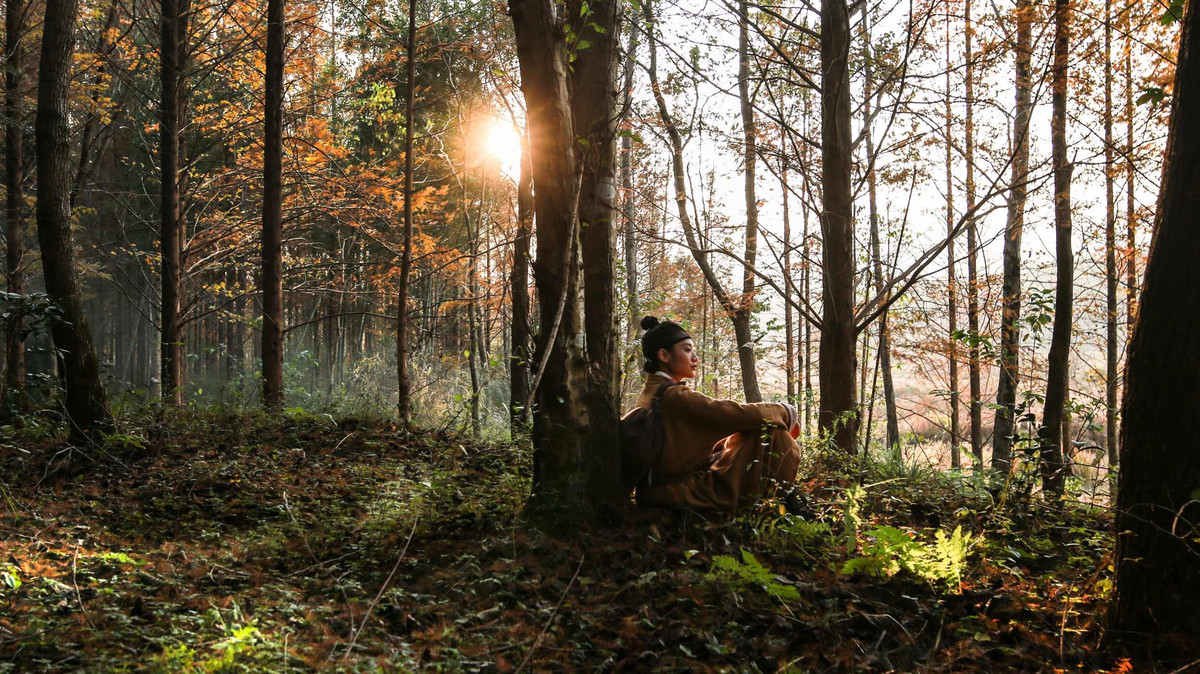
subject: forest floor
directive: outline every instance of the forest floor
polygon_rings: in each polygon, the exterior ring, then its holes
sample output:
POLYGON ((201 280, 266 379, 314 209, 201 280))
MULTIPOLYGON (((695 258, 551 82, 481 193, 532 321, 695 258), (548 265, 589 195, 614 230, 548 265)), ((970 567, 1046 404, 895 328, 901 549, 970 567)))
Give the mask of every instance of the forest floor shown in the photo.
POLYGON ((381 422, 292 411, 280 422, 261 415, 183 412, 173 419, 135 422, 87 453, 68 453, 43 423, 0 432, 0 671, 65 671, 514 670, 960 671, 1171 671, 1184 663, 1131 661, 1101 649, 1102 618, 1111 588, 1111 522, 1101 509, 1072 505, 1050 516, 1018 516, 1012 504, 1000 507, 972 480, 904 466, 871 468, 862 490, 820 476, 806 480, 805 516, 784 515, 774 500, 733 521, 655 511, 634 511, 621 526, 569 535, 542 533, 521 514, 531 465, 527 450, 513 444, 483 445, 448 435, 405 435, 381 422))

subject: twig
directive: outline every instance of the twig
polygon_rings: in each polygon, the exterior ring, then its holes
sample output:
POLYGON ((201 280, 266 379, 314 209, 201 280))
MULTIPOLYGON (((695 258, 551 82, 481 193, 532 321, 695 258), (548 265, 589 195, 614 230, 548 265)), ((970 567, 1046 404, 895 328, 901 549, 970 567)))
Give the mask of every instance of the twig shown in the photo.
POLYGON ((524 670, 541 639, 549 628, 569 591, 579 574, 586 556, 585 554, 581 554, 581 558, 576 570, 560 597, 550 616, 547 620, 538 636, 533 643, 517 670, 518 673, 524 670))
POLYGON ((367 620, 375 607, 390 584, 401 562, 404 558, 414 535, 419 521, 419 514, 417 515, 405 545, 400 555, 376 596, 361 619, 358 629, 354 633, 351 640, 346 649, 343 659, 349 657, 355 645, 360 634, 367 624, 367 620))
POLYGON ((79 606, 89 626, 94 627, 91 621, 86 608, 83 602, 77 580, 77 561, 79 553, 76 547, 72 561, 72 581, 79 606))
POLYGON ((285 509, 302 540, 310 556, 317 566, 323 566, 323 564, 315 554, 309 543, 308 539, 301 528, 292 511, 287 497, 286 490, 282 494, 285 509))
POLYGON ((1200 658, 1187 664, 1182 667, 1172 671, 1168 674, 1181 674, 1186 671, 1200 664, 1200 658))

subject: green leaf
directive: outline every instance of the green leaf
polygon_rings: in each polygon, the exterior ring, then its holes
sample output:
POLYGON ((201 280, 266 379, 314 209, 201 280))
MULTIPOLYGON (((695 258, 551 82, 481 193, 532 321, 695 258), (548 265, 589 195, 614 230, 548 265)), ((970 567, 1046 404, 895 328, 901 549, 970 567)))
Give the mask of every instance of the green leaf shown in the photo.
POLYGON ((1171 0, 1170 5, 1159 18, 1159 24, 1166 26, 1181 20, 1183 15, 1184 4, 1184 0, 1171 0))

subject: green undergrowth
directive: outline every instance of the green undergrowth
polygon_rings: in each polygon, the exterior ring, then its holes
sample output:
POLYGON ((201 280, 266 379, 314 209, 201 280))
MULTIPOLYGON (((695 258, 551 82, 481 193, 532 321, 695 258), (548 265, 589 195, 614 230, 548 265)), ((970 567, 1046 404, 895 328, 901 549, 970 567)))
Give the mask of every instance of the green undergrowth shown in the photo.
POLYGON ((1103 512, 1074 506, 1024 516, 1000 510, 986 486, 968 476, 903 473, 860 463, 806 470, 801 492, 787 505, 775 497, 733 520, 653 510, 631 510, 621 526, 552 537, 522 517, 531 471, 530 451, 520 444, 478 444, 450 434, 406 433, 370 417, 341 418, 294 409, 275 420, 264 415, 185 411, 124 420, 120 434, 89 450, 65 453, 55 432, 9 427, 0 436, 0 671, 150 671, 154 672, 591 670, 886 671, 1108 670, 1124 666, 1119 656, 1099 650, 1100 616, 1111 591, 1110 524, 1103 512))

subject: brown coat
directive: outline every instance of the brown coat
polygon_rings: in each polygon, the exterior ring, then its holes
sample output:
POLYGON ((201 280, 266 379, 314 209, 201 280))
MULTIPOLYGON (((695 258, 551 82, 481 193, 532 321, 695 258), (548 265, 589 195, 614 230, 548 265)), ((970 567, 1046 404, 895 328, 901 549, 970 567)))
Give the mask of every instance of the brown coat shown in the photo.
MULTIPOLYGON (((643 505, 686 508, 732 513, 751 504, 765 493, 772 481, 788 483, 794 482, 799 460, 799 448, 786 431, 789 411, 780 403, 740 403, 730 400, 717 400, 689 388, 685 385, 668 388, 659 404, 665 439, 661 459, 652 474, 666 476, 687 476, 682 481, 639 491, 636 501, 643 505)), ((657 389, 669 382, 664 376, 653 374, 648 376, 636 405, 647 410, 657 389)))

